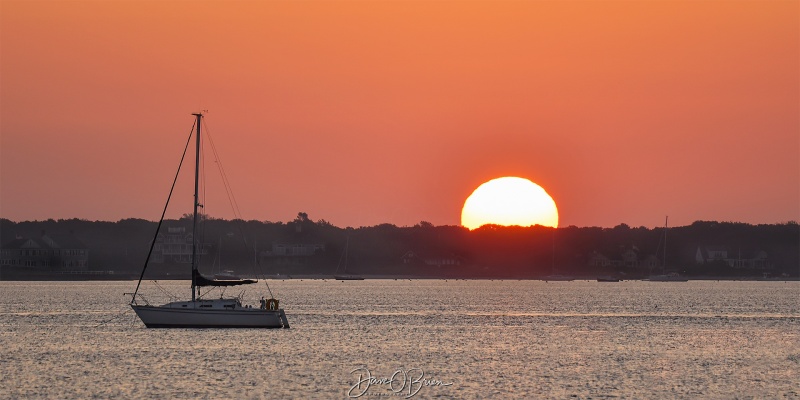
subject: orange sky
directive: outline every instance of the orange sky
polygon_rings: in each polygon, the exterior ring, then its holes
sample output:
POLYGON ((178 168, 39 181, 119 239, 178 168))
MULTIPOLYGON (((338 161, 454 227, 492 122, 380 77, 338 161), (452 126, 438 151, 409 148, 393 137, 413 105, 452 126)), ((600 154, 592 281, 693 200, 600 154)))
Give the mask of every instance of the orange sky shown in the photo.
MULTIPOLYGON (((387 222, 402 226, 426 220, 436 225, 458 224, 464 199, 482 182, 501 176, 523 176, 546 188, 559 206, 561 226, 659 226, 667 214, 673 226, 704 220, 774 223, 800 219, 800 5, 799 1, 456 2, 365 2, 15 1, 0 0, 0 217, 16 220, 78 217, 92 220, 157 219, 192 122, 191 112, 208 109, 207 121, 245 218, 288 222, 300 211, 340 226, 364 226, 387 222)), ((232 214, 222 196, 207 199, 210 214, 230 218, 232 214)), ((180 198, 171 215, 190 211, 191 200, 180 198)))

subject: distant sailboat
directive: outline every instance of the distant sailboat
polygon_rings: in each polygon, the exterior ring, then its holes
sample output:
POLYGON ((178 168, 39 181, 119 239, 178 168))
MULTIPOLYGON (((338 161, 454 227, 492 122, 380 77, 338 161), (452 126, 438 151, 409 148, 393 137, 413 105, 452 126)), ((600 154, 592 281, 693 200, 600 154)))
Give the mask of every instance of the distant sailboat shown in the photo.
POLYGON ((349 239, 349 235, 346 240, 346 244, 335 273, 333 277, 337 280, 363 280, 364 278, 358 275, 347 274, 348 259, 349 239), (342 258, 344 261, 344 268, 342 274, 338 274, 339 269, 342 265, 342 258))
MULTIPOLYGON (((199 287, 225 287, 258 283, 253 279, 241 279, 230 274, 220 274, 213 278, 203 276, 198 270, 197 227, 198 220, 199 194, 200 156, 202 113, 196 113, 196 141, 193 218, 193 237, 191 271, 191 300, 175 301, 161 305, 151 305, 138 293, 156 238, 154 238, 135 291, 132 295, 130 305, 145 325, 149 328, 290 328, 284 309, 279 308, 279 301, 273 298, 266 300, 262 297, 261 304, 259 308, 242 304, 240 297, 212 299, 203 299, 199 294, 199 287)), ((156 237, 163 221, 167 207, 166 205, 156 230, 156 237)), ((166 204, 168 205, 172 194, 171 190, 166 204)))
POLYGON ((676 272, 666 273, 666 245, 667 241, 668 221, 668 215, 665 220, 664 237, 664 250, 663 257, 662 274, 658 275, 651 275, 648 280, 652 281, 667 282, 686 282, 689 280, 681 276, 676 272))
POLYGON ((542 279, 547 282, 552 281, 572 281, 575 279, 571 276, 567 276, 556 273, 555 258, 555 237, 557 230, 556 228, 553 228, 552 245, 552 251, 551 258, 552 262, 551 267, 551 274, 542 279))

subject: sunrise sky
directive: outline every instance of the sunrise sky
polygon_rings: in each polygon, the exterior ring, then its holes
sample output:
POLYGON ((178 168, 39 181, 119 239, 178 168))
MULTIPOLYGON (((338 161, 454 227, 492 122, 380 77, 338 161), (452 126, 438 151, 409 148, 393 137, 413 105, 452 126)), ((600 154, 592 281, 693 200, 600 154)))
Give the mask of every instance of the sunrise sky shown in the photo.
MULTIPOLYGON (((424 220, 437 225, 458 225, 464 200, 480 183, 502 176, 522 176, 544 187, 558 205, 561 226, 660 226, 668 214, 672 226, 703 220, 777 223, 800 219, 800 6, 798 1, 511 1, 200 2, 184 1, 1 1, 0 6, 0 217, 16 220, 74 218, 115 221, 127 217, 157 220, 196 111, 209 110, 206 120, 245 219, 289 221, 301 211, 339 226, 367 226, 386 222, 406 227, 424 220)), ((207 211, 215 217, 232 217, 222 191, 217 198, 209 194, 207 211)), ((174 217, 190 210, 191 200, 180 198, 170 212, 174 217)), ((215 165, 206 153, 207 169, 215 165)))

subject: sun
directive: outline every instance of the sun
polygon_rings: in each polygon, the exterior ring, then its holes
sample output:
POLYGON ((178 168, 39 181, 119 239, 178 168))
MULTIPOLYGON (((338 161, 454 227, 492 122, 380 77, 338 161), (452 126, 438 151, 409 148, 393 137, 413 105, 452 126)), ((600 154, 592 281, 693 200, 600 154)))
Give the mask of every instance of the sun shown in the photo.
POLYGON ((553 199, 543 188, 527 179, 516 177, 501 177, 484 183, 477 188, 466 200, 462 209, 461 224, 469 229, 475 229, 487 224, 493 224, 507 226, 515 225, 522 226, 540 225, 554 227, 558 227, 558 210, 553 199))

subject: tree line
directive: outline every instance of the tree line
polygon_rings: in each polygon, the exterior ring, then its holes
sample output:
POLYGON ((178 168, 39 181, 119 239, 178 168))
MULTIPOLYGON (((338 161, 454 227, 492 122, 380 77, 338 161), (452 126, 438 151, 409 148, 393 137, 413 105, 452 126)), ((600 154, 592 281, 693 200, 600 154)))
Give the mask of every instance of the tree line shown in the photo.
MULTIPOLYGON (((412 226, 400 227, 390 224, 362 227, 337 227, 324 220, 313 221, 303 211, 291 222, 226 220, 203 217, 197 240, 208 251, 202 255, 206 264, 219 266, 206 268, 233 269, 242 274, 235 266, 256 264, 260 273, 271 275, 328 275, 345 270, 350 274, 396 276, 444 277, 543 278, 552 275, 584 277, 609 275, 632 279, 665 272, 676 272, 688 276, 761 276, 766 272, 772 276, 798 276, 800 272, 800 226, 795 222, 756 225, 732 222, 699 221, 687 226, 649 229, 621 224, 612 228, 570 226, 558 229, 540 226, 527 227, 487 225, 471 231, 461 226, 436 226, 424 221, 412 226), (277 256, 272 250, 277 243, 290 246, 319 244, 323 247, 311 254, 277 256), (697 264, 697 252, 706 246, 725 248, 729 259, 697 264), (733 268, 730 259, 753 257, 766 254, 765 269, 733 268)), ((16 222, 0 218, 0 246, 18 237, 38 237, 47 233, 73 235, 88 246, 90 269, 119 271, 136 275, 141 270, 153 240, 157 223, 141 219, 125 219, 115 222, 69 219, 16 222)), ((168 227, 182 227, 191 232, 191 215, 179 219, 163 221, 162 233, 168 227)), ((173 271, 186 271, 184 267, 151 265, 149 269, 167 268, 173 271)))

